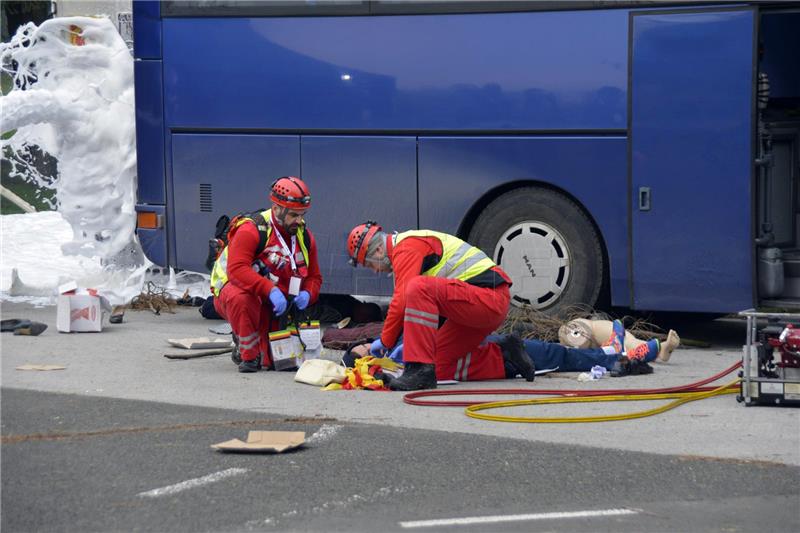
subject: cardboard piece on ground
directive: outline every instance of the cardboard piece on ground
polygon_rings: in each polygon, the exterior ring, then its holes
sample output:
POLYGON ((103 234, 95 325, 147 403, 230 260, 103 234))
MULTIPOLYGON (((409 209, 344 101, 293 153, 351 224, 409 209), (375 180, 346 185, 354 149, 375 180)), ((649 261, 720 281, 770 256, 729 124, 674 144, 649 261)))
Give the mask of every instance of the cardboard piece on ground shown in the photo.
POLYGON ((169 359, 180 359, 185 360, 229 353, 232 351, 232 347, 226 347, 226 348, 191 351, 186 351, 179 353, 165 353, 163 356, 169 359))
POLYGON ((26 364, 16 367, 16 370, 35 370, 39 371, 58 370, 62 370, 67 368, 59 365, 37 364, 26 364))
POLYGON ((197 338, 167 339, 168 343, 173 346, 186 349, 200 349, 223 348, 232 347, 233 343, 230 339, 218 338, 199 337, 197 338))
POLYGON ((271 431, 249 431, 246 443, 237 438, 210 446, 217 450, 225 452, 248 452, 252 453, 269 452, 280 453, 301 446, 305 440, 305 432, 271 431))
POLYGON ((112 308, 108 300, 93 289, 80 289, 75 282, 70 282, 60 286, 57 302, 57 330, 64 333, 77 332, 102 332, 102 318, 104 313, 110 313, 112 308))

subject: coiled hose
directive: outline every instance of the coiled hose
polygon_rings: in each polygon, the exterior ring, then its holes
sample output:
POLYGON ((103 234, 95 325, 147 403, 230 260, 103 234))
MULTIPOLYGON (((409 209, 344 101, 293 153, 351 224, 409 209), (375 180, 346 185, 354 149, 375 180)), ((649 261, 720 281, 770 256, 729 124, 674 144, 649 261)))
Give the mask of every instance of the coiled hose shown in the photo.
POLYGON ((414 392, 405 395, 403 399, 406 404, 421 406, 464 406, 466 415, 473 418, 493 421, 523 423, 579 423, 624 420, 647 417, 667 411, 685 403, 721 395, 738 393, 740 378, 719 387, 705 386, 735 371, 743 365, 740 361, 727 369, 709 378, 693 383, 680 386, 656 389, 614 389, 583 391, 577 390, 542 389, 474 389, 446 391, 442 390, 429 390, 414 392), (519 417, 487 414, 478 412, 507 407, 564 403, 659 400, 674 400, 660 407, 626 414, 583 417, 519 417), (532 395, 557 397, 503 401, 467 401, 451 400, 437 401, 420 399, 426 397, 456 395, 532 395))

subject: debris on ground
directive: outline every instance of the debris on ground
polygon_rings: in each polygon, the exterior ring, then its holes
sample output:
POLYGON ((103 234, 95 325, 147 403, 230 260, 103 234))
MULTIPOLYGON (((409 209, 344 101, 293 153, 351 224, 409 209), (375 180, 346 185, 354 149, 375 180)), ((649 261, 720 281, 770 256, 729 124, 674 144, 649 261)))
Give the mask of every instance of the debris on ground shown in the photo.
POLYGON ((201 337, 195 338, 167 339, 167 342, 171 345, 179 348, 188 349, 208 349, 231 348, 233 347, 233 343, 231 339, 201 337))
MULTIPOLYGON (((614 320, 607 314, 596 310, 589 306, 581 304, 566 307, 554 315, 550 315, 544 312, 529 308, 516 309, 510 312, 505 322, 498 331, 498 333, 514 333, 525 339, 534 339, 552 342, 558 342, 559 338, 558 331, 561 326, 575 319, 604 320, 614 320)), ((664 341, 667 337, 663 329, 641 318, 626 316, 619 319, 625 324, 631 324, 625 329, 638 338, 657 338, 664 341)))
POLYGON ((231 440, 212 445, 211 447, 219 451, 226 452, 268 452, 281 453, 301 446, 305 441, 305 432, 273 431, 249 431, 246 443, 236 438, 231 440))
POLYGON ((130 308, 138 311, 145 310, 151 310, 155 315, 160 315, 162 311, 173 314, 175 313, 174 308, 177 304, 175 300, 166 289, 158 286, 151 281, 146 284, 145 289, 140 295, 134 298, 130 304, 130 308))
POLYGON ((26 364, 16 367, 16 370, 29 370, 42 371, 59 370, 63 370, 67 368, 59 365, 45 364, 26 364))
POLYGON ((229 353, 234 349, 231 347, 207 350, 187 351, 179 353, 167 353, 163 356, 169 359, 180 359, 185 360, 229 353))

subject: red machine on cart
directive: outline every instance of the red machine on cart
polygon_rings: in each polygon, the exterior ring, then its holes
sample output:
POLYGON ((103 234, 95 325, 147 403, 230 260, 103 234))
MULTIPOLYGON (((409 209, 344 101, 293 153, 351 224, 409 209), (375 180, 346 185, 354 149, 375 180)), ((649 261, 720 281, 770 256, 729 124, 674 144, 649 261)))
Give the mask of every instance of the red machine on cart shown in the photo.
POLYGON ((753 310, 742 311, 739 316, 746 316, 748 321, 747 336, 747 344, 744 349, 741 392, 737 399, 747 405, 757 404, 764 405, 781 405, 800 406, 800 328, 794 325, 800 323, 800 315, 784 313, 760 313, 753 310), (758 330, 757 323, 758 318, 767 319, 768 324, 758 330))

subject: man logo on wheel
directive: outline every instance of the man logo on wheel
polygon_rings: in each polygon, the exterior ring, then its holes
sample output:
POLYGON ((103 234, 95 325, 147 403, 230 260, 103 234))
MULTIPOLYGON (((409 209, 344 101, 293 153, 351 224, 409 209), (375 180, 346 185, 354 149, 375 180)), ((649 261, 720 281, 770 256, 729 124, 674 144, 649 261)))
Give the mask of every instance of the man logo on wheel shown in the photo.
POLYGON ((534 269, 531 263, 528 258, 527 254, 523 255, 523 259, 531 275, 531 277, 536 277, 536 274, 534 269))

